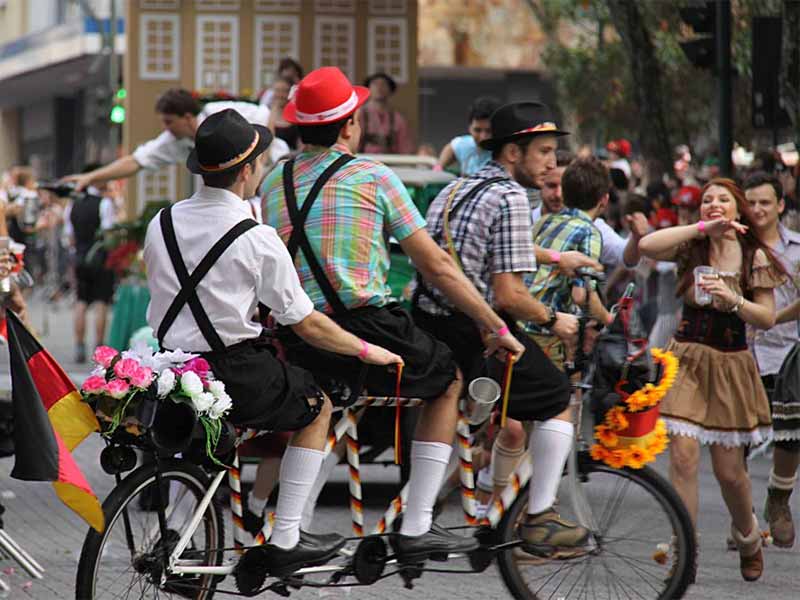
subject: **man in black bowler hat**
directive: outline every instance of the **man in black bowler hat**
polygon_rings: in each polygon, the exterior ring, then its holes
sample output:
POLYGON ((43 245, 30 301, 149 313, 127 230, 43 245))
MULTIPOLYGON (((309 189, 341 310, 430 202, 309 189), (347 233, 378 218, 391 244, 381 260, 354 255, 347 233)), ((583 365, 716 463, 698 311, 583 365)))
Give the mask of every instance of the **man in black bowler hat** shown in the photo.
MULTIPOLYGON (((519 421, 536 421, 528 443, 534 469, 527 517, 519 529, 525 551, 542 556, 564 555, 580 549, 588 539, 588 530, 563 520, 553 509, 559 482, 573 442, 573 427, 569 406, 570 386, 567 377, 557 369, 533 340, 517 327, 517 320, 537 323, 573 346, 578 327, 575 315, 555 312, 530 295, 522 276, 535 271, 538 263, 557 263, 562 271, 571 272, 578 266, 602 267, 579 252, 552 253, 533 246, 531 212, 525 188, 541 188, 547 175, 556 168, 557 137, 568 134, 558 129, 549 108, 537 102, 520 102, 501 106, 491 117, 492 136, 479 144, 492 152, 492 160, 476 174, 452 182, 435 198, 427 213, 428 230, 439 245, 457 256, 466 276, 505 319, 508 327, 527 350, 513 368, 507 427, 499 433, 493 452, 494 479, 497 492, 513 471, 525 448, 525 433, 519 421)), ((450 346, 467 381, 486 372, 502 384, 504 365, 494 356, 485 361, 481 353, 481 332, 442 295, 420 276, 414 295, 414 321, 450 346)))
POLYGON ((332 406, 306 370, 278 361, 264 337, 260 323, 251 320, 260 302, 270 308, 274 318, 314 346, 345 355, 358 356, 365 363, 383 365, 402 363, 402 358, 376 345, 366 344, 317 311, 301 286, 289 253, 273 228, 255 223, 245 198, 253 196, 264 178, 264 154, 273 137, 265 127, 251 124, 232 109, 209 116, 200 126, 186 167, 203 178, 202 187, 190 198, 161 211, 148 227, 144 250, 151 299, 147 320, 156 332, 160 347, 200 354, 208 360, 216 377, 224 382, 234 404, 229 419, 236 425, 274 431, 295 431, 281 464, 280 488, 273 531, 268 544, 249 550, 237 566, 236 582, 242 592, 251 593, 260 587, 267 573, 286 576, 301 567, 326 562, 344 545, 345 539, 337 535, 312 535, 299 530, 302 510, 323 459, 332 406))

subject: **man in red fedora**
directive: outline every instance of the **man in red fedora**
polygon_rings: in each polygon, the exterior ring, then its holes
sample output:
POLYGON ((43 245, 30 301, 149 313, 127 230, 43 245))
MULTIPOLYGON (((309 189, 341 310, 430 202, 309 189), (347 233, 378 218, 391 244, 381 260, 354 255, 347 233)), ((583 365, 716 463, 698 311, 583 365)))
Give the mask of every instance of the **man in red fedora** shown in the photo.
POLYGON ((190 171, 202 177, 204 183, 192 197, 163 210, 149 224, 143 251, 151 300, 146 314, 162 349, 179 349, 204 356, 218 379, 224 382, 233 404, 229 419, 237 426, 294 433, 284 455, 280 475, 280 490, 270 544, 247 552, 236 568, 236 582, 242 592, 259 590, 265 569, 276 575, 287 575, 305 565, 323 563, 335 555, 346 541, 339 535, 313 535, 300 531, 301 514, 324 457, 332 406, 307 370, 277 361, 268 340, 261 337, 262 326, 250 319, 260 302, 267 306, 278 323, 291 328, 311 344, 358 358, 363 362, 383 365, 402 363, 402 358, 374 344, 367 344, 317 312, 301 286, 287 250, 272 228, 254 222, 246 198, 254 195, 264 177, 265 154, 273 137, 267 128, 251 124, 235 110, 226 110, 209 116, 198 128, 194 147, 186 163, 190 171))
MULTIPOLYGON (((388 238, 396 238, 417 269, 482 330, 493 334, 487 350, 490 354, 499 348, 518 356, 522 346, 509 335, 504 323, 459 270, 452 258, 435 244, 425 230, 425 223, 398 177, 383 164, 353 156, 361 139, 358 112, 370 93, 366 88, 352 85, 338 68, 325 66, 305 76, 284 112, 284 119, 298 125, 305 151, 274 170, 264 183, 264 222, 275 227, 293 257, 303 286, 316 307, 346 329, 370 343, 377 343, 403 356, 405 365, 400 383, 400 395, 426 400, 412 444, 409 498, 400 533, 391 540, 401 562, 421 562, 433 554, 467 552, 478 547, 476 539, 456 535, 432 524, 433 506, 451 454, 462 380, 449 348, 417 327, 406 310, 390 302, 388 238)), ((362 368, 358 361, 319 351, 284 328, 279 334, 286 347, 288 359, 310 367, 316 376, 359 381, 362 368)), ((386 369, 370 368, 364 377, 366 389, 373 395, 395 396, 396 374, 386 369)))

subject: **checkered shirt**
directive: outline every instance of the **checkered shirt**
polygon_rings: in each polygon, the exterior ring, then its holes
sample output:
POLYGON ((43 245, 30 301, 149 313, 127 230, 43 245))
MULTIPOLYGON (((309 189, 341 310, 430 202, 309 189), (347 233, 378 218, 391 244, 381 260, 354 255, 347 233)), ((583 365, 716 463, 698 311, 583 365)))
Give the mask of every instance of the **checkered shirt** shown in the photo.
MULTIPOLYGON (((427 213, 428 231, 441 247, 447 250, 447 245, 443 234, 444 210, 454 186, 459 185, 451 205, 451 210, 476 185, 484 180, 499 176, 509 179, 491 184, 450 214, 449 224, 452 237, 464 273, 490 305, 493 300, 491 274, 513 272, 528 273, 536 271, 535 251, 530 232, 531 228, 530 205, 524 188, 514 181, 503 167, 492 160, 475 174, 452 182, 434 199, 427 213)), ((426 284, 424 288, 434 299, 425 294, 419 294, 418 306, 430 314, 449 314, 453 312, 452 306, 439 291, 426 284)))
MULTIPOLYGON (((391 292, 387 282, 390 260, 387 236, 402 240, 426 226, 424 221, 399 178, 386 165, 357 157, 340 169, 326 184, 309 212, 305 227, 306 235, 322 267, 345 307, 351 309, 366 306, 383 306, 391 292)), ((298 208, 302 205, 312 186, 327 167, 344 153, 350 153, 344 145, 335 145, 330 148, 312 148, 299 154, 295 159, 294 179, 298 208)), ((263 221, 275 228, 284 243, 288 243, 292 228, 283 190, 283 168, 281 163, 267 177, 263 185, 264 206, 263 221)), ((302 250, 298 250, 294 260, 302 285, 317 310, 328 313, 332 312, 305 259, 302 250)))
MULTIPOLYGON (((598 261, 602 250, 602 236, 589 215, 584 211, 574 208, 565 208, 560 213, 548 215, 537 223, 533 230, 533 240, 536 245, 546 249, 560 252, 578 251, 598 261)), ((581 278, 570 278, 563 275, 552 265, 542 265, 536 273, 525 276, 525 282, 533 296, 546 305, 559 312, 569 312, 573 311, 572 286, 584 287, 581 278)), ((527 332, 539 334, 547 332, 530 321, 520 324, 527 332)))

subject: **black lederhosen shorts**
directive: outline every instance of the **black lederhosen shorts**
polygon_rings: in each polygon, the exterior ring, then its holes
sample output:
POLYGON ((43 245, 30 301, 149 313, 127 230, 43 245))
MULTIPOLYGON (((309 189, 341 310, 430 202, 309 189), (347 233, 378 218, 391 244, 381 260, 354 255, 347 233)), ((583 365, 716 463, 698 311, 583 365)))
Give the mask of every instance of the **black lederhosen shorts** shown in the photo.
POLYGON ((88 304, 99 302, 106 304, 110 304, 112 300, 114 292, 115 277, 113 271, 100 267, 78 264, 75 271, 77 287, 77 297, 78 301, 88 304))
MULTIPOLYGON (((401 356, 405 363, 401 379, 400 394, 404 397, 432 400, 442 395, 456 378, 458 369, 451 353, 447 346, 416 326, 407 311, 396 303, 380 307, 365 307, 353 310, 342 316, 331 316, 342 328, 370 343, 379 345, 401 356)), ((340 355, 315 348, 303 341, 289 329, 284 327, 279 330, 279 337, 285 348, 288 360, 310 370, 318 381, 325 379, 344 381, 348 383, 363 382, 368 393, 377 396, 395 396, 396 374, 393 368, 370 365, 364 373, 365 365, 358 358, 340 355)))
POLYGON ((275 356, 275 350, 268 338, 254 338, 229 347, 220 353, 211 352, 203 353, 203 357, 208 361, 215 376, 225 384, 227 392, 233 400, 233 407, 229 418, 233 425, 271 431, 295 431, 303 428, 316 418, 322 406, 322 394, 311 373, 306 370, 283 362, 275 356))
MULTIPOLYGON (((518 328, 513 320, 504 316, 507 324, 514 335, 525 347, 525 351, 513 368, 509 398, 508 416, 515 419, 543 421, 555 417, 569 407, 570 385, 567 376, 554 365, 537 344, 518 328)), ((436 316, 415 308, 412 315, 419 327, 426 330, 451 348, 462 371, 465 375, 465 386, 475 377, 490 376, 502 386, 506 365, 495 357, 483 358, 483 345, 479 330, 472 320, 460 313, 449 316, 436 316)))

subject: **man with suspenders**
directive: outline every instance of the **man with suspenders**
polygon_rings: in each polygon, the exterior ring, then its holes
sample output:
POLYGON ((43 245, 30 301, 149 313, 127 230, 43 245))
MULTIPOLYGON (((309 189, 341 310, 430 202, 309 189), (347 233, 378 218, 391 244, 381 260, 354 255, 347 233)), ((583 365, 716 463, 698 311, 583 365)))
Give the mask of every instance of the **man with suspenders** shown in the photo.
MULTIPOLYGON (((410 491, 400 533, 391 539, 400 562, 421 562, 432 556, 475 550, 478 541, 452 533, 432 524, 433 506, 451 454, 462 380, 448 347, 416 327, 408 313, 398 305, 389 303, 387 276, 389 264, 388 237, 392 235, 419 269, 485 331, 492 333, 489 352, 501 348, 518 356, 522 346, 509 334, 504 324, 457 268, 452 259, 433 242, 425 230, 425 223, 396 174, 380 163, 353 157, 360 139, 358 112, 370 93, 366 88, 353 86, 339 69, 325 66, 304 77, 284 112, 284 119, 298 125, 305 150, 270 173, 264 185, 264 222, 274 226, 294 257, 302 285, 318 309, 331 315, 343 328, 372 343, 380 344, 403 356, 405 363, 399 387, 400 396, 421 398, 426 400, 411 448, 410 491)), ((369 394, 394 396, 398 378, 384 370, 372 368, 361 378, 361 367, 355 360, 319 351, 284 329, 279 332, 290 359, 301 363, 318 375, 355 381, 364 380, 369 394)))
MULTIPOLYGON (((574 429, 569 408, 570 386, 567 378, 517 325, 518 320, 535 323, 571 344, 577 332, 576 316, 554 311, 530 295, 522 276, 537 271, 537 262, 558 264, 561 271, 571 271, 578 266, 600 267, 596 261, 578 252, 549 253, 533 244, 530 207, 525 188, 541 187, 548 173, 556 167, 557 136, 567 134, 558 129, 548 107, 536 102, 517 102, 500 107, 491 117, 492 138, 480 142, 483 148, 492 152, 492 160, 477 173, 452 182, 437 197, 428 209, 428 230, 437 242, 457 259, 468 278, 501 313, 512 331, 527 349, 513 367, 507 425, 496 438, 492 456, 496 493, 525 451, 525 433, 519 421, 535 421, 528 448, 532 459, 533 471, 527 517, 519 527, 524 551, 547 557, 579 552, 589 536, 586 529, 560 518, 553 508, 562 473, 572 445, 574 429)), ((485 370, 500 383, 505 365, 491 357, 487 362, 476 348, 482 334, 421 272, 414 295, 414 321, 450 346, 467 377, 480 376, 485 370)))
POLYGON ((313 535, 299 531, 301 513, 324 456, 331 405, 307 370, 278 361, 269 342, 261 337, 262 326, 251 318, 261 302, 271 310, 274 318, 310 344, 375 365, 402 364, 401 357, 350 334, 317 311, 302 288, 287 250, 272 228, 255 223, 245 198, 253 196, 264 177, 265 152, 273 137, 265 127, 250 124, 235 110, 226 110, 210 116, 198 127, 194 148, 187 161, 188 170, 203 177, 204 184, 192 197, 161 211, 148 227, 144 249, 151 299, 147 316, 162 349, 178 349, 203 355, 234 400, 230 420, 236 425, 275 431, 295 431, 281 464, 280 488, 273 531, 269 544, 249 550, 237 567, 236 580, 242 592, 258 589, 266 574, 287 575, 301 567, 320 564, 332 558, 345 542, 339 535, 313 535))

